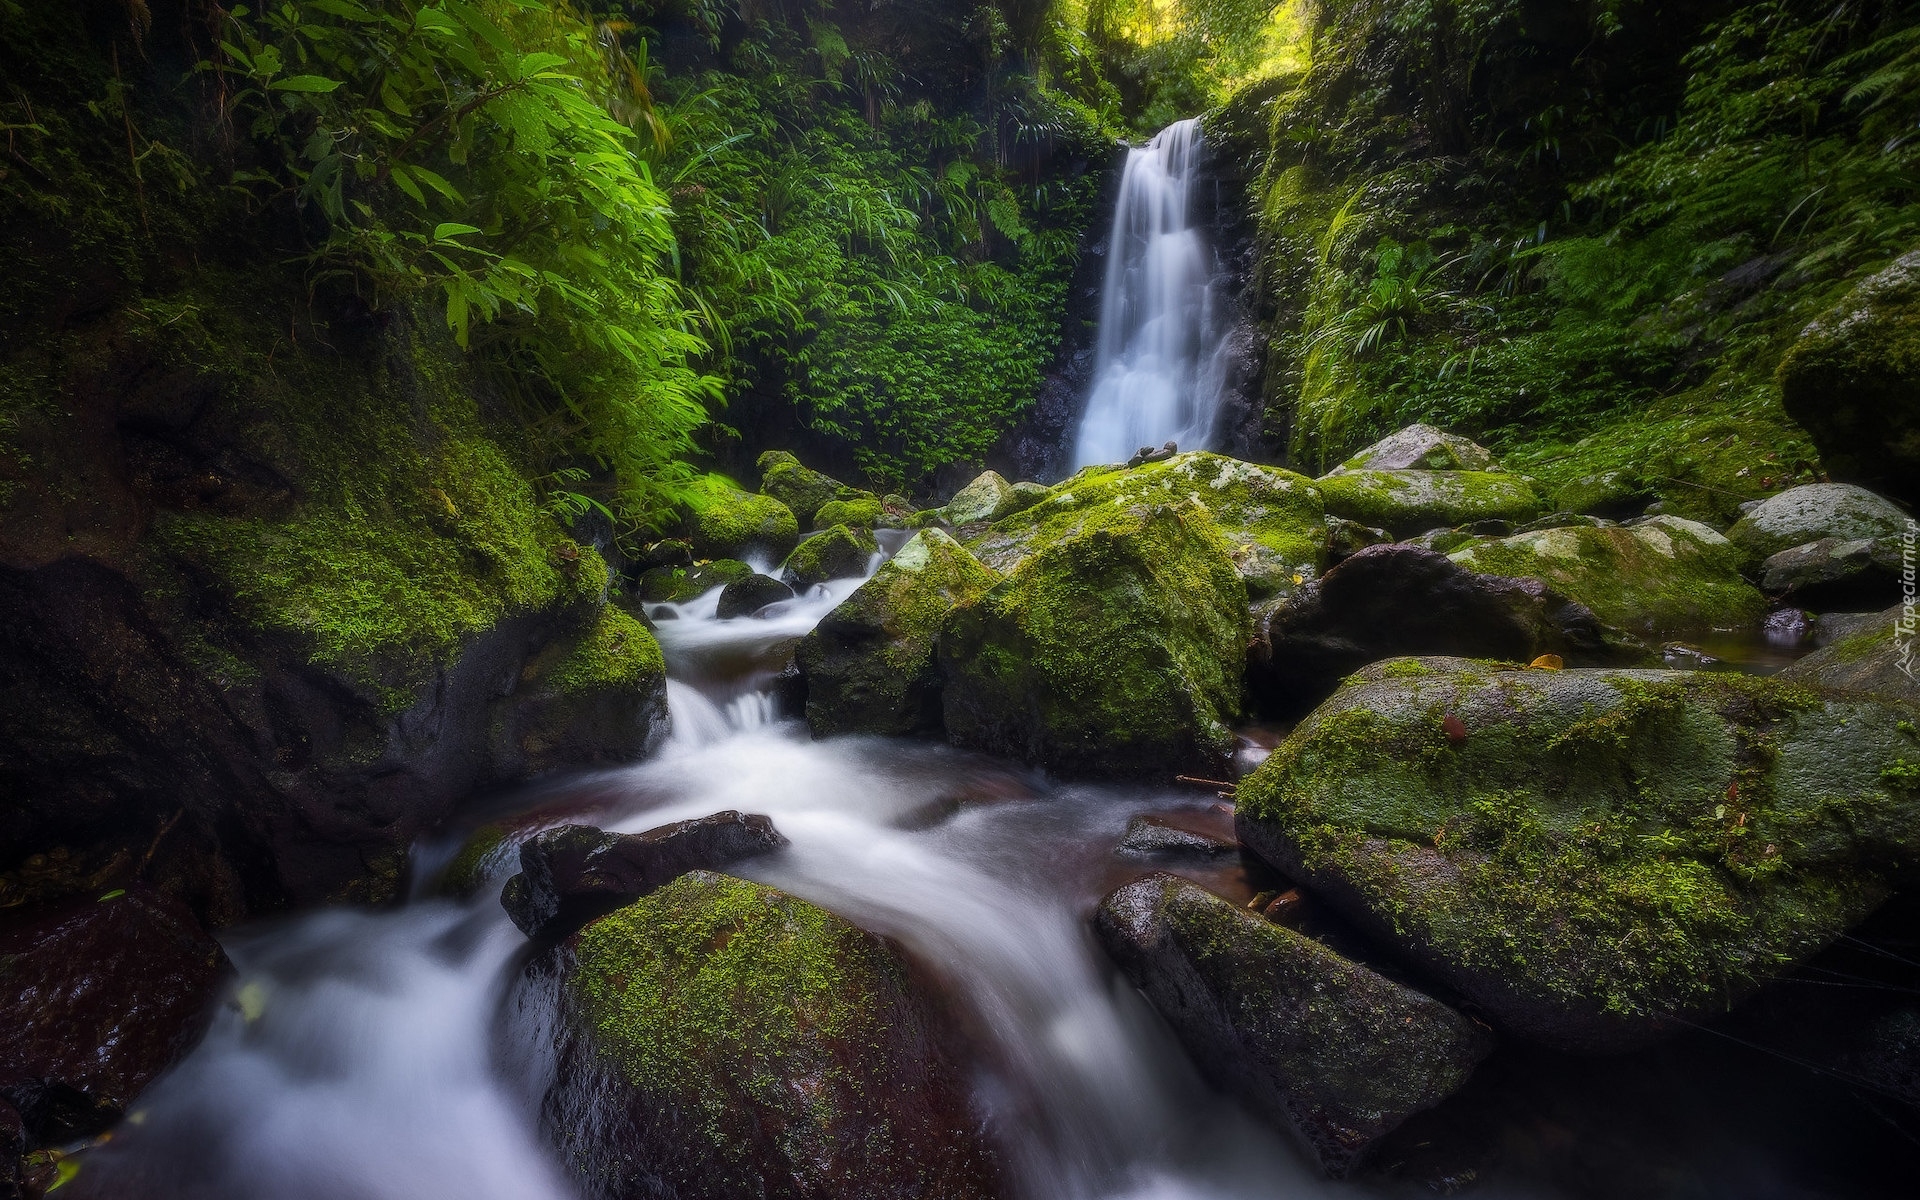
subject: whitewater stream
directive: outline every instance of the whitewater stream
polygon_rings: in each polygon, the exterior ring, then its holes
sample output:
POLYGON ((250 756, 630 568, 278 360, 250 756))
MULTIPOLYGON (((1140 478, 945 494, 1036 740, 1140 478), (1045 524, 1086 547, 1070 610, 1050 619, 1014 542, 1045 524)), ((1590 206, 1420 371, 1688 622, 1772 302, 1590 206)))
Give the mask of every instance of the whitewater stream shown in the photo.
POLYGON ((1219 284, 1220 265, 1194 220, 1194 193, 1202 135, 1197 118, 1173 123, 1127 155, 1109 243, 1092 391, 1076 437, 1072 467, 1125 461, 1138 449, 1175 441, 1182 450, 1214 449, 1223 394, 1228 350, 1219 284))

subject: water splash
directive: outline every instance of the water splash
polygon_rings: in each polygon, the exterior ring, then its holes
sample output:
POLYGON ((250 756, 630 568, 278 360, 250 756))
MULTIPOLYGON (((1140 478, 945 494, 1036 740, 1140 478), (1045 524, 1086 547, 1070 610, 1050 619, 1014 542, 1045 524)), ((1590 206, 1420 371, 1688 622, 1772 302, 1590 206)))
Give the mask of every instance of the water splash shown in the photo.
POLYGON ((1138 448, 1176 441, 1182 449, 1212 448, 1228 364, 1225 317, 1217 283, 1219 264, 1193 221, 1192 198, 1202 137, 1198 119, 1188 119, 1163 128, 1145 147, 1130 151, 1124 169, 1103 293, 1093 390, 1077 434, 1073 467, 1124 461, 1138 448))

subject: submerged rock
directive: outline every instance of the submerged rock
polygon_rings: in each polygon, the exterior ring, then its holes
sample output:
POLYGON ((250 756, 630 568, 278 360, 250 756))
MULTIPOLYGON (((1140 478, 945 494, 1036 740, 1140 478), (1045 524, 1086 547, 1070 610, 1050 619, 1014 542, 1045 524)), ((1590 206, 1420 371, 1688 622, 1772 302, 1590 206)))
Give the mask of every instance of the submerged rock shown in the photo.
POLYGON ((1414 424, 1373 444, 1342 463, 1336 472, 1421 469, 1426 470, 1489 472, 1499 471, 1500 467, 1490 451, 1466 438, 1447 433, 1431 425, 1414 424))
POLYGON ((947 680, 942 702, 945 727, 954 743, 1010 755, 1076 774, 1118 775, 1218 768, 1234 745, 1226 723, 1238 714, 1248 620, 1245 589, 1234 569, 1229 546, 1203 507, 1183 501, 1075 506, 1050 514, 1057 499, 1030 511, 1047 516, 1026 531, 1026 554, 994 588, 954 612, 939 640, 939 664, 947 680))
POLYGON ((936 638, 952 609, 979 599, 999 579, 942 530, 926 529, 916 534, 864 584, 830 613, 800 643, 795 659, 806 679, 806 717, 816 737, 842 733, 904 734, 938 728, 941 720, 940 677, 935 656, 936 638))
MULTIPOLYGON (((1920 623, 1908 617, 1902 605, 1895 605, 1880 613, 1849 623, 1835 640, 1789 666, 1778 675, 1782 679, 1920 704, 1920 623)), ((1830 618, 1821 618, 1821 626, 1826 627, 1830 618)))
POLYGON ((116 1120, 149 1082, 190 1048, 204 1030, 229 965, 220 947, 184 906, 153 891, 139 889, 27 911, 13 910, 0 917, 0 1091, 0 1100, 16 1109, 30 1143, 57 1144, 98 1133, 116 1120))
POLYGON ((1897 542, 1829 537, 1778 552, 1764 559, 1759 571, 1759 587, 1771 597, 1816 609, 1844 609, 1885 603, 1899 598, 1902 552, 1897 542))
POLYGON ((752 567, 738 560, 722 559, 704 563, 653 567, 642 573, 637 582, 636 591, 639 599, 646 603, 685 603, 717 587, 724 587, 749 577, 754 573, 752 567))
POLYGON ((515 924, 531 938, 544 941, 566 935, 587 922, 651 892, 683 874, 698 869, 721 869, 741 860, 769 853, 789 844, 767 817, 728 810, 701 818, 681 821, 636 834, 618 834, 583 825, 563 825, 540 833, 520 845, 521 871, 506 882, 500 901, 515 924))
POLYGON ((1870 486, 1913 503, 1920 503, 1920 251, 1916 249, 1860 284, 1840 303, 1809 325, 1782 359, 1778 372, 1784 408, 1808 432, 1832 476, 1870 486))
POLYGON ((743 560, 758 555, 778 558, 789 552, 798 541, 800 525, 795 513, 775 497, 746 492, 717 477, 710 477, 711 485, 696 492, 687 524, 688 541, 696 559, 716 560, 723 559, 743 560))
POLYGON ((1887 499, 1852 484, 1820 483, 1797 486, 1768 498, 1751 507, 1727 533, 1728 540, 1762 559, 1786 549, 1827 538, 1850 540, 1883 539, 1895 545, 1907 527, 1907 516, 1887 499))
POLYGON ((750 615, 769 605, 794 598, 795 590, 782 580, 752 572, 747 577, 727 585, 717 603, 716 616, 725 619, 750 615))
POLYGON ((1160 873, 1124 887, 1106 897, 1095 916, 1094 927, 1111 955, 1169 1023, 1205 1074, 1276 1125, 1297 1135, 1328 1175, 1344 1177, 1368 1148, 1414 1113, 1433 1106, 1459 1088, 1492 1048, 1492 1039, 1471 1021, 1439 1001, 1387 979, 1296 931, 1236 907, 1188 881, 1160 873))
POLYGON ((1234 838, 1218 836, 1176 826, 1154 816, 1143 814, 1132 818, 1117 849, 1119 853, 1137 856, 1153 856, 1166 855, 1211 857, 1235 854, 1240 849, 1234 838))
POLYGON ((836 526, 810 536, 795 549, 783 565, 782 578, 801 593, 812 587, 835 579, 854 578, 864 575, 873 555, 878 552, 878 544, 871 531, 851 529, 845 526, 836 526))
POLYGON ((1330 695, 1341 679, 1369 663, 1397 655, 1442 654, 1527 663, 1547 653, 1576 664, 1609 664, 1643 655, 1645 650, 1606 630, 1590 610, 1554 592, 1539 580, 1475 574, 1438 553, 1402 543, 1365 548, 1328 572, 1318 585, 1290 602, 1261 612, 1248 665, 1248 685, 1256 700, 1269 712, 1299 714, 1330 695))
POLYGON ((1020 498, 1012 486, 997 471, 985 471, 959 491, 944 507, 945 519, 956 526, 994 521, 1015 511, 1020 505, 1020 498))
POLYGON ((576 1182, 594 1197, 674 1196, 682 1200, 737 1200, 741 1197, 855 1200, 971 1200, 1002 1195, 995 1158, 970 1107, 965 1075, 903 960, 889 944, 816 907, 766 886, 696 871, 584 927, 530 964, 511 1002, 515 1013, 534 1024, 533 1039, 551 1047, 553 1077, 542 1102, 542 1123, 576 1182))
POLYGON ((1523 476, 1491 472, 1447 470, 1340 470, 1316 481, 1328 512, 1407 538, 1439 527, 1454 527, 1491 519, 1522 523, 1540 515, 1546 508, 1530 481, 1523 476))
POLYGON ((852 502, 879 501, 872 493, 849 486, 830 476, 806 467, 791 453, 774 450, 761 454, 756 464, 762 475, 761 492, 788 508, 803 528, 814 529, 823 527, 817 518, 821 509, 833 501, 852 502))
POLYGON ((1243 843, 1518 1034, 1576 1051, 1625 1049, 1720 1012, 1811 954, 1876 908, 1920 853, 1920 753, 1912 708, 1838 697, 1789 682, 1725 674, 1619 670, 1503 671, 1457 659, 1398 659, 1370 666, 1316 710, 1238 790, 1237 825, 1243 843))
POLYGON ((1746 556, 1710 527, 1678 517, 1659 516, 1628 526, 1597 527, 1585 526, 1541 530, 1473 544, 1449 554, 1457 564, 1481 573, 1539 579, 1559 593, 1590 608, 1604 622, 1639 632, 1743 625, 1759 621, 1767 601, 1739 574, 1746 556))

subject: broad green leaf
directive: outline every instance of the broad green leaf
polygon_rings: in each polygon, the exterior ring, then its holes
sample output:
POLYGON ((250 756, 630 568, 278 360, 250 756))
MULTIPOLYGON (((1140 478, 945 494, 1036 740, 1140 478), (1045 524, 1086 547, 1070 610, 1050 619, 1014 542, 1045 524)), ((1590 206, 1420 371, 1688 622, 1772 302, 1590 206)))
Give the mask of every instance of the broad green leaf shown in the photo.
POLYGON ((286 92, 309 93, 330 93, 342 86, 341 81, 315 75, 297 75, 269 82, 268 87, 272 90, 286 92))
POLYGON ((436 226, 433 233, 434 240, 439 241, 446 240, 465 234, 482 232, 478 227, 456 222, 443 222, 436 226))

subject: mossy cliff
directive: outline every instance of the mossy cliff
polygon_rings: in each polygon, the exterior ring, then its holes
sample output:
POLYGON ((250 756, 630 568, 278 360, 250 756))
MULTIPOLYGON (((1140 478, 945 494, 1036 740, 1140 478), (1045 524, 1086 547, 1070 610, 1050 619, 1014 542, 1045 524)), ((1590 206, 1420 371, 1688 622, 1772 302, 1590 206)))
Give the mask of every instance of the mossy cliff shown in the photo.
POLYGON ((0 182, 0 244, 11 281, 0 307, 0 636, 0 876, 15 903, 35 896, 9 874, 29 854, 66 847, 75 876, 36 887, 93 886, 137 865, 217 922, 291 902, 394 896, 409 840, 475 787, 577 759, 639 754, 649 742, 645 716, 663 704, 659 651, 644 627, 605 609, 609 567, 597 548, 572 539, 534 487, 541 461, 519 409, 424 313, 371 310, 347 289, 284 265, 294 236, 219 187, 218 130, 178 73, 193 51, 168 24, 135 52, 121 12, 79 4, 0 13, 0 61, 32 98, 41 128, 0 182), (128 123, 150 151, 139 167, 127 161, 128 123))
POLYGON ((1367 668, 1313 713, 1238 791, 1241 840, 1516 1033, 1572 1049, 1619 1049, 1724 1011, 1869 915, 1920 858, 1920 753, 1912 709, 1755 677, 1654 671, 1524 671, 1453 659, 1396 659, 1367 668))
POLYGON ((925 1000, 892 946, 819 908, 760 884, 694 871, 584 929, 530 966, 513 1003, 553 1041, 557 1071, 543 1106, 546 1129, 591 1195, 628 1196, 659 1185, 681 1197, 808 1196, 961 1198, 997 1196, 996 1167, 971 1114, 958 1061, 933 1030, 925 1000))

